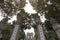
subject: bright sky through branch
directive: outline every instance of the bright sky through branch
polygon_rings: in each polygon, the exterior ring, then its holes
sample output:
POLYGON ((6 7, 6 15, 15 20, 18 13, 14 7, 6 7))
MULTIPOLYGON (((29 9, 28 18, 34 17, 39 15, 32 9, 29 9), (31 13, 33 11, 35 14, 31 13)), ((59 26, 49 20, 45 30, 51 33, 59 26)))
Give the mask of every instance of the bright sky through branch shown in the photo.
POLYGON ((40 19, 42 23, 46 22, 44 21, 48 19, 45 18, 45 14, 41 15, 40 13, 38 14, 40 17, 40 19))
POLYGON ((26 0, 27 3, 24 8, 25 11, 31 14, 32 13, 37 13, 36 10, 34 10, 29 1, 30 0, 26 0))
POLYGON ((1 13, 1 9, 0 12, 0 21, 4 18, 1 13))
POLYGON ((50 2, 50 0, 46 3, 49 5, 53 4, 50 2))
POLYGON ((15 14, 9 21, 8 19, 8 23, 14 24, 12 22, 17 20, 17 16, 15 14))

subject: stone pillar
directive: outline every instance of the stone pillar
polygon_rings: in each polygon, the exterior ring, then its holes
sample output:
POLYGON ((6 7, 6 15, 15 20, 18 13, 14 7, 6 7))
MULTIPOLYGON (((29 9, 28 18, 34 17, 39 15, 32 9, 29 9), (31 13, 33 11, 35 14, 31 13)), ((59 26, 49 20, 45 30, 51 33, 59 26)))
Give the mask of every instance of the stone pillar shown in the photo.
POLYGON ((17 37, 19 29, 19 25, 15 25, 15 29, 14 27, 10 40, 17 40, 17 37))
POLYGON ((43 30, 41 20, 40 22, 40 17, 38 17, 36 18, 36 22, 38 33, 38 38, 39 36, 38 40, 46 40, 45 37, 43 30))

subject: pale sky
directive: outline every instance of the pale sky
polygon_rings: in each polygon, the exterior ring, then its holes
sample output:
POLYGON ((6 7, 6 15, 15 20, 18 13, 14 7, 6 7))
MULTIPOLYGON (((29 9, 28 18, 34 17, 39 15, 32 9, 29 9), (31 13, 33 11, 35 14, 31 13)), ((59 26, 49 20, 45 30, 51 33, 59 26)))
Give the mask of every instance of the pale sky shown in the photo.
POLYGON ((17 15, 13 15, 12 19, 11 17, 9 21, 8 19, 8 23, 14 24, 12 22, 17 20, 17 15))
POLYGON ((40 19, 42 23, 46 22, 44 21, 48 19, 45 18, 45 14, 42 15, 40 14, 37 15, 40 16, 40 19))
POLYGON ((37 10, 34 10, 29 1, 30 0, 26 0, 27 4, 25 5, 24 10, 30 14, 38 13, 35 11, 37 10))

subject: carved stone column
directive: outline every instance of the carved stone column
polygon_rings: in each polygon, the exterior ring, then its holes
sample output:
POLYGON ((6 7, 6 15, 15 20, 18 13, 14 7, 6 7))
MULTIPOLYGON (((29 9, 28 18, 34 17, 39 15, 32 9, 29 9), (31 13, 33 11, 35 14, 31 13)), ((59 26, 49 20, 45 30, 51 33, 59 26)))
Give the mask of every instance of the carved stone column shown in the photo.
POLYGON ((40 17, 38 15, 36 18, 36 22, 38 33, 38 38, 39 36, 38 40, 46 40, 44 34, 41 21, 40 22, 40 17))

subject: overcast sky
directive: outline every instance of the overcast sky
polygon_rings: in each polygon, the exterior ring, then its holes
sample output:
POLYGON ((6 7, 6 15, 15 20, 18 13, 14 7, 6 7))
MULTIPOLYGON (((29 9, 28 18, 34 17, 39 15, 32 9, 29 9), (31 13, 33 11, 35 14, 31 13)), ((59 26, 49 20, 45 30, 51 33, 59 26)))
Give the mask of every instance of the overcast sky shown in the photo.
POLYGON ((29 14, 33 13, 37 13, 36 10, 34 10, 29 1, 30 0, 26 0, 27 3, 24 8, 26 12, 30 13, 29 14))

